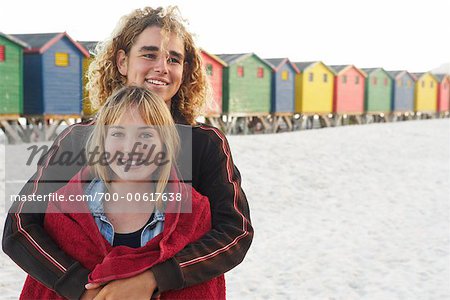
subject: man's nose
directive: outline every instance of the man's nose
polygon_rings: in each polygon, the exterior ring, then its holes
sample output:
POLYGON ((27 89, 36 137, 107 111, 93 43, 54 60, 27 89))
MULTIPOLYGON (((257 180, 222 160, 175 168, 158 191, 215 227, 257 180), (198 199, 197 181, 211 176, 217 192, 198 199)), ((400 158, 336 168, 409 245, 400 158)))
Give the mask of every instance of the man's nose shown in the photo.
POLYGON ((167 64, 167 58, 164 56, 166 55, 159 55, 158 58, 155 63, 154 71, 162 74, 166 74, 168 73, 167 64))

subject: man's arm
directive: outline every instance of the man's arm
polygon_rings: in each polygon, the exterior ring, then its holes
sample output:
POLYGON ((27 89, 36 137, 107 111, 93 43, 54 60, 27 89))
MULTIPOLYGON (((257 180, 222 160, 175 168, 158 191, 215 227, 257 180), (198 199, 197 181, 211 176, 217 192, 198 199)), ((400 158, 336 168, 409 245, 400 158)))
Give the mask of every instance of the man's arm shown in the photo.
MULTIPOLYGON (((2 247, 4 252, 26 272, 34 278, 49 288, 56 291, 60 295, 70 299, 78 299, 84 291, 84 285, 87 281, 89 271, 62 251, 49 236, 43 227, 44 219, 44 213, 30 213, 30 211, 45 211, 47 202, 23 202, 15 201, 7 216, 3 233, 2 247)), ((38 194, 43 195, 54 192, 64 185, 82 166, 75 163, 67 165, 49 164, 50 159, 55 159, 65 151, 71 151, 78 154, 84 147, 86 135, 90 131, 86 129, 85 124, 77 124, 68 128, 60 134, 39 165, 37 171, 21 190, 20 195, 38 194)))
MULTIPOLYGON (((212 215, 212 230, 196 242, 190 244, 173 258, 150 269, 155 276, 160 292, 172 289, 178 289, 205 281, 215 277, 231 269, 242 261, 251 243, 253 235, 253 230, 251 226, 248 206, 246 198, 240 186, 240 174, 234 166, 226 139, 217 129, 210 127, 201 127, 208 136, 208 147, 200 158, 205 160, 201 165, 200 176, 194 178, 193 184, 196 189, 210 199, 212 215)), ((4 231, 3 250, 22 268, 33 277, 58 293, 70 299, 78 298, 85 292, 84 285, 87 281, 88 270, 62 252, 43 229, 43 215, 19 213, 9 213, 4 231), (21 228, 28 228, 24 232, 21 228)), ((60 142, 60 149, 78 148, 80 144, 79 137, 69 139, 65 137, 60 142)), ((29 182, 33 186, 42 180, 35 177, 29 182)), ((43 168, 42 174, 59 171, 43 168)), ((72 170, 74 176, 77 170, 72 170)))
POLYGON ((202 194, 209 198, 212 216, 212 230, 197 241, 188 245, 172 259, 151 268, 158 284, 159 292, 175 289, 179 289, 206 281, 223 274, 237 265, 242 261, 251 244, 253 236, 253 229, 251 225, 249 209, 246 197, 241 187, 240 173, 234 165, 228 143, 224 135, 218 129, 208 126, 200 126, 203 137, 207 136, 207 148, 197 149, 196 137, 193 135, 193 186, 202 194), (195 176, 196 164, 200 164, 199 176, 195 176))

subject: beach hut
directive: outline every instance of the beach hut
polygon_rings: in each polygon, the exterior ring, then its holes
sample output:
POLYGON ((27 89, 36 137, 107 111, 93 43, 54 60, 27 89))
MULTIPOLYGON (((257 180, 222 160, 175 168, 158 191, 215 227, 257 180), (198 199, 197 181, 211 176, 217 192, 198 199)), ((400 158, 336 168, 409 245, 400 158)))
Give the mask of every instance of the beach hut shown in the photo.
POLYGON ((270 58, 265 60, 273 67, 272 82, 271 109, 272 114, 293 114, 295 107, 295 75, 300 72, 295 65, 286 58, 270 58))
POLYGON ((332 70, 322 62, 317 61, 315 62, 298 62, 294 63, 299 70, 299 74, 296 75, 295 91, 295 112, 305 114, 327 114, 332 113, 333 109, 334 74, 332 70))
POLYGON ((434 75, 429 72, 424 73, 412 73, 416 77, 415 88, 415 101, 414 108, 415 112, 430 113, 436 112, 437 106, 438 79, 434 75))
POLYGON ((25 43, 9 35, 0 32, 0 116, 6 116, 6 115, 18 117, 23 111, 23 49, 27 47, 25 43))
POLYGON ((203 67, 205 68, 208 81, 212 90, 212 99, 207 99, 209 100, 205 111, 205 116, 209 117, 210 116, 219 117, 222 113, 223 89, 223 70, 227 65, 224 61, 215 55, 211 54, 206 51, 202 49, 201 54, 203 62, 203 67))
POLYGON ((94 115, 96 111, 88 97, 88 93, 86 89, 87 79, 87 73, 90 63, 93 61, 94 57, 93 53, 98 42, 96 41, 78 41, 78 43, 82 45, 89 54, 89 57, 83 57, 82 68, 82 86, 83 90, 82 103, 82 108, 83 116, 88 117, 94 115))
POLYGON ((367 75, 361 70, 352 65, 334 65, 329 67, 335 72, 334 83, 333 106, 333 112, 339 115, 343 114, 356 115, 361 115, 364 111, 365 79, 367 75))
POLYGON ((412 113, 414 110, 414 95, 415 77, 408 72, 403 70, 404 71, 388 71, 387 72, 393 81, 392 84, 392 92, 391 111, 394 113, 412 113))
POLYGON ((271 89, 272 67, 265 61, 253 53, 248 53, 244 54, 222 54, 217 56, 227 64, 223 73, 223 105, 222 109, 225 114, 235 114, 251 116, 266 114, 267 116, 270 112, 271 104, 271 89))
POLYGON ((70 116, 79 116, 81 112, 82 86, 82 57, 89 57, 89 53, 69 36, 66 32, 61 33, 25 34, 12 35, 16 38, 31 46, 24 51, 24 104, 23 115, 35 115, 56 116, 61 115, 70 116))
POLYGON ((446 74, 435 74, 435 76, 438 80, 438 91, 437 108, 437 112, 447 112, 449 111, 450 99, 450 75, 446 74))
POLYGON ((362 69, 367 75, 365 83, 365 111, 368 115, 375 114, 381 114, 385 115, 391 111, 392 84, 392 80, 388 73, 384 69, 380 68, 364 68, 362 69))

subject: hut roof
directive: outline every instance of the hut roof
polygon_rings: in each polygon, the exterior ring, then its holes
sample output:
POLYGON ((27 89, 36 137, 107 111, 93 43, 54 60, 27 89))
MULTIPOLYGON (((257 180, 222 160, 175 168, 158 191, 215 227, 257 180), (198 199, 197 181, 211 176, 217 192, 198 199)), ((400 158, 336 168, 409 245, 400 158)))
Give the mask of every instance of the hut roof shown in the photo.
POLYGON ((414 72, 416 73, 411 73, 416 79, 417 80, 425 74, 427 73, 425 72, 414 72))
POLYGON ((334 70, 330 68, 330 67, 326 65, 321 61, 314 61, 312 62, 295 62, 294 64, 297 68, 299 71, 299 73, 303 72, 303 71, 311 66, 318 64, 322 64, 328 70, 332 73, 335 74, 334 70))
POLYGON ((227 65, 227 63, 218 56, 210 53, 206 51, 203 49, 201 49, 201 53, 202 52, 209 56, 215 60, 223 66, 226 67, 227 65))
POLYGON ((374 72, 378 70, 381 70, 385 72, 382 68, 363 68, 360 70, 362 70, 367 74, 369 75, 374 72))
POLYGON ((78 43, 82 45, 89 53, 94 53, 95 48, 98 43, 98 41, 78 41, 78 43))
POLYGON ((14 43, 23 48, 28 48, 29 46, 28 44, 15 37, 11 35, 10 35, 0 32, 0 36, 14 43))
POLYGON ((41 54, 48 50, 49 48, 64 37, 67 37, 76 47, 84 56, 89 57, 88 51, 82 46, 74 40, 65 32, 61 33, 50 33, 28 34, 14 34, 13 36, 18 39, 28 44, 31 47, 24 52, 29 53, 39 53, 41 54))
POLYGON ((398 70, 394 71, 386 71, 392 79, 396 79, 402 75, 406 73, 406 71, 402 70, 398 70))
POLYGON ((416 73, 411 73, 412 76, 415 77, 416 80, 420 79, 423 76, 427 74, 430 74, 433 79, 437 81, 439 81, 438 77, 436 75, 429 72, 418 72, 416 73))
POLYGON ((411 76, 413 80, 416 80, 415 76, 411 73, 405 70, 397 70, 395 71, 386 71, 392 79, 397 79, 405 75, 411 76))
POLYGON ((281 66, 287 59, 288 58, 268 58, 264 60, 268 61, 267 62, 273 66, 273 68, 277 68, 281 66))
POLYGON ((236 62, 249 56, 253 55, 253 53, 242 53, 238 54, 219 54, 215 56, 217 56, 228 64, 232 64, 236 62))
POLYGON ((301 72, 302 72, 307 68, 312 65, 318 63, 317 61, 312 61, 314 62, 296 62, 294 63, 299 70, 301 72))
POLYGON ((240 54, 219 54, 215 56, 217 56, 224 61, 229 65, 236 63, 251 56, 255 56, 256 57, 263 63, 273 70, 273 68, 271 64, 266 61, 262 59, 254 53, 242 53, 240 54))
POLYGON ((351 66, 352 65, 330 65, 329 67, 337 74, 351 66))
POLYGON ((336 75, 337 75, 342 72, 346 70, 351 68, 355 68, 362 76, 367 77, 367 74, 362 70, 358 68, 353 65, 330 65, 332 66, 328 66, 332 72, 336 75))
POLYGON ((439 80, 437 81, 442 82, 450 75, 446 74, 434 74, 434 76, 439 80))
POLYGON ((275 71, 278 71, 279 68, 286 63, 288 63, 294 69, 296 73, 299 73, 299 71, 296 65, 291 62, 288 58, 266 58, 268 59, 263 59, 270 64, 275 71))

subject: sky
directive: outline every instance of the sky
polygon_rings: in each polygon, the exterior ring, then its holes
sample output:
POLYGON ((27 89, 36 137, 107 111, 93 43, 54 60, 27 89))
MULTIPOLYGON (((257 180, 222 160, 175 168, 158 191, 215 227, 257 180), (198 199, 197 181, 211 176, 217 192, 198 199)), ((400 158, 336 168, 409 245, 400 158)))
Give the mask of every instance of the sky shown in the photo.
POLYGON ((450 0, 444 0, 300 0, 229 0, 225 1, 203 0, 157 0, 153 1, 133 0, 83 0, 71 1, 39 0, 14 0, 3 6, 0 11, 0 31, 8 34, 23 33, 66 32, 76 40, 102 40, 108 37, 121 16, 127 14, 137 7, 175 5, 179 7, 183 17, 188 20, 189 30, 195 34, 198 45, 213 54, 254 52, 262 58, 288 57, 292 62, 313 61, 319 60, 329 65, 352 64, 361 68, 382 67, 388 70, 407 70, 411 72, 420 72, 432 70, 450 62, 450 0))

